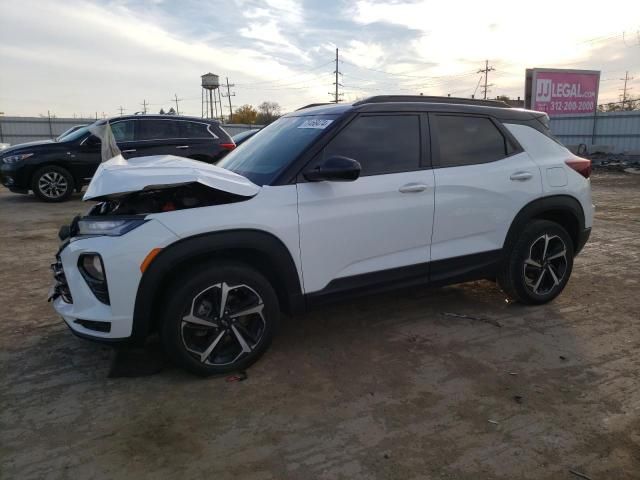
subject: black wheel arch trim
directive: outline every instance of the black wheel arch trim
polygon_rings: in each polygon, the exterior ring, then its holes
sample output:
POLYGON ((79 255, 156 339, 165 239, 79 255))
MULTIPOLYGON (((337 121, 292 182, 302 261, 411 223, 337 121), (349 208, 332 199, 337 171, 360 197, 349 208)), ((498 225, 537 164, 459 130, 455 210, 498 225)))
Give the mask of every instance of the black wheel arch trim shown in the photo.
POLYGON ((522 208, 515 217, 507 233, 503 247, 503 251, 508 253, 518 235, 530 220, 536 218, 549 218, 550 215, 559 213, 565 215, 570 215, 576 223, 575 227, 575 231, 568 232, 574 242, 575 255, 578 253, 586 241, 582 242, 581 239, 585 230, 585 217, 583 209, 580 203, 576 198, 569 195, 552 195, 534 200, 522 208))
MULTIPOLYGON (((135 301, 132 336, 136 342, 143 342, 152 330, 159 302, 158 298, 167 284, 172 280, 171 273, 179 269, 195 265, 209 258, 220 258, 224 252, 237 253, 230 258, 238 259, 238 253, 249 252, 260 255, 276 268, 271 276, 277 276, 281 289, 274 285, 283 310, 293 313, 304 311, 305 307, 298 271, 290 252, 281 240, 272 234, 261 230, 242 229, 216 232, 197 235, 179 240, 163 249, 154 259, 144 273, 139 284, 135 301)), ((253 266, 249 259, 248 266, 253 266)))

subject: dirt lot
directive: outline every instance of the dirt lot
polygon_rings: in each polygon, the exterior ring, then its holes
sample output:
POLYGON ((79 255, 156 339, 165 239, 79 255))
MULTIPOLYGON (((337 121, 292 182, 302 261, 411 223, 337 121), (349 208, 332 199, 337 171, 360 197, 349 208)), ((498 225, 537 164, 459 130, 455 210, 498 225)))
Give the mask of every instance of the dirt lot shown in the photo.
POLYGON ((597 213, 591 241, 576 261, 573 277, 563 295, 550 305, 532 308, 508 303, 493 283, 480 282, 434 290, 419 288, 336 305, 285 321, 272 349, 250 370, 246 381, 230 383, 223 378, 203 380, 169 367, 155 375, 136 378, 107 378, 112 350, 74 338, 46 302, 58 226, 87 208, 78 200, 61 205, 44 205, 32 198, 0 191, 1 265, 1 309, 0 478, 102 478, 383 479, 580 479, 570 469, 596 479, 640 479, 640 175, 597 174, 592 182, 597 213))

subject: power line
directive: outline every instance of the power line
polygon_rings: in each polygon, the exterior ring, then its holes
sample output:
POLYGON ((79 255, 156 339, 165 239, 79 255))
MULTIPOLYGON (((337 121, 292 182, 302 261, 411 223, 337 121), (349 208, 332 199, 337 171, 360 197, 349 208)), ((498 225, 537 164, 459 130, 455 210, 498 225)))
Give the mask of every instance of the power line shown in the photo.
POLYGON ((127 109, 125 109, 121 106, 119 106, 118 109, 120 113, 120 116, 122 116, 124 112, 127 109))
MULTIPOLYGON (((301 73, 291 76, 273 80, 267 80, 259 82, 255 82, 241 83, 237 84, 238 87, 254 86, 272 83, 278 83, 284 81, 290 80, 293 78, 299 77, 307 75, 311 72, 318 70, 334 62, 333 59, 322 64, 307 70, 301 73)), ((287 86, 285 85, 277 85, 280 86, 287 86)))
POLYGON ((141 104, 143 107, 143 113, 146 114, 147 114, 147 107, 149 104, 145 101, 147 100, 143 100, 142 104, 141 104))
POLYGON ((483 73, 484 75, 484 80, 483 95, 484 99, 487 99, 488 87, 493 86, 493 84, 488 84, 488 75, 490 71, 494 71, 495 69, 493 66, 489 67, 488 62, 486 59, 485 64, 485 68, 483 69, 478 70, 477 73, 483 73))

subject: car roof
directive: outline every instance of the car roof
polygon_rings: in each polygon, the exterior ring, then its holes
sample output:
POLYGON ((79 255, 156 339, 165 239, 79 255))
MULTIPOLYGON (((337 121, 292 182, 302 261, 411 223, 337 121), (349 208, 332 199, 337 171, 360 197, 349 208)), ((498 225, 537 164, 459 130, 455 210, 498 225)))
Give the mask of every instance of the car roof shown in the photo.
POLYGON ((391 96, 374 96, 352 103, 341 103, 313 104, 300 108, 286 116, 299 116, 329 114, 342 114, 350 111, 371 112, 434 112, 484 114, 493 116, 502 120, 527 120, 544 115, 544 112, 539 112, 517 108, 512 108, 504 102, 492 100, 478 100, 461 98, 400 95, 391 96))
POLYGON ((221 125, 219 121, 214 119, 204 118, 192 116, 188 116, 165 114, 166 115, 156 114, 142 114, 140 115, 127 115, 112 117, 102 120, 100 120, 96 123, 101 124, 107 122, 112 122, 122 120, 129 120, 133 119, 137 120, 142 119, 152 119, 175 120, 193 121, 217 125, 221 125))

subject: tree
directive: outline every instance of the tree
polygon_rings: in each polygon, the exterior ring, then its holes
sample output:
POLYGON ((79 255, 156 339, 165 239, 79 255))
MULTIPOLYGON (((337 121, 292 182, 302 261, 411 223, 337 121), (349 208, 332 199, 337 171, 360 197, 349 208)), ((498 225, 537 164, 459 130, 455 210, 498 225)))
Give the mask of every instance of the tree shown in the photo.
POLYGON ((169 115, 176 115, 176 111, 172 106, 167 113, 169 115))
POLYGON ((281 116, 281 108, 277 102, 264 101, 258 106, 258 110, 257 123, 262 124, 267 124, 271 123, 277 119, 281 116))
POLYGON ((629 111, 640 110, 640 98, 633 99, 629 98, 623 102, 612 102, 598 105, 598 111, 602 112, 606 112, 629 111))
POLYGON ((252 124, 256 123, 256 119, 258 114, 257 110, 253 106, 246 104, 237 109, 233 114, 233 122, 241 124, 252 124))
POLYGON ((166 114, 163 108, 161 108, 159 112, 160 115, 164 115, 166 114))

